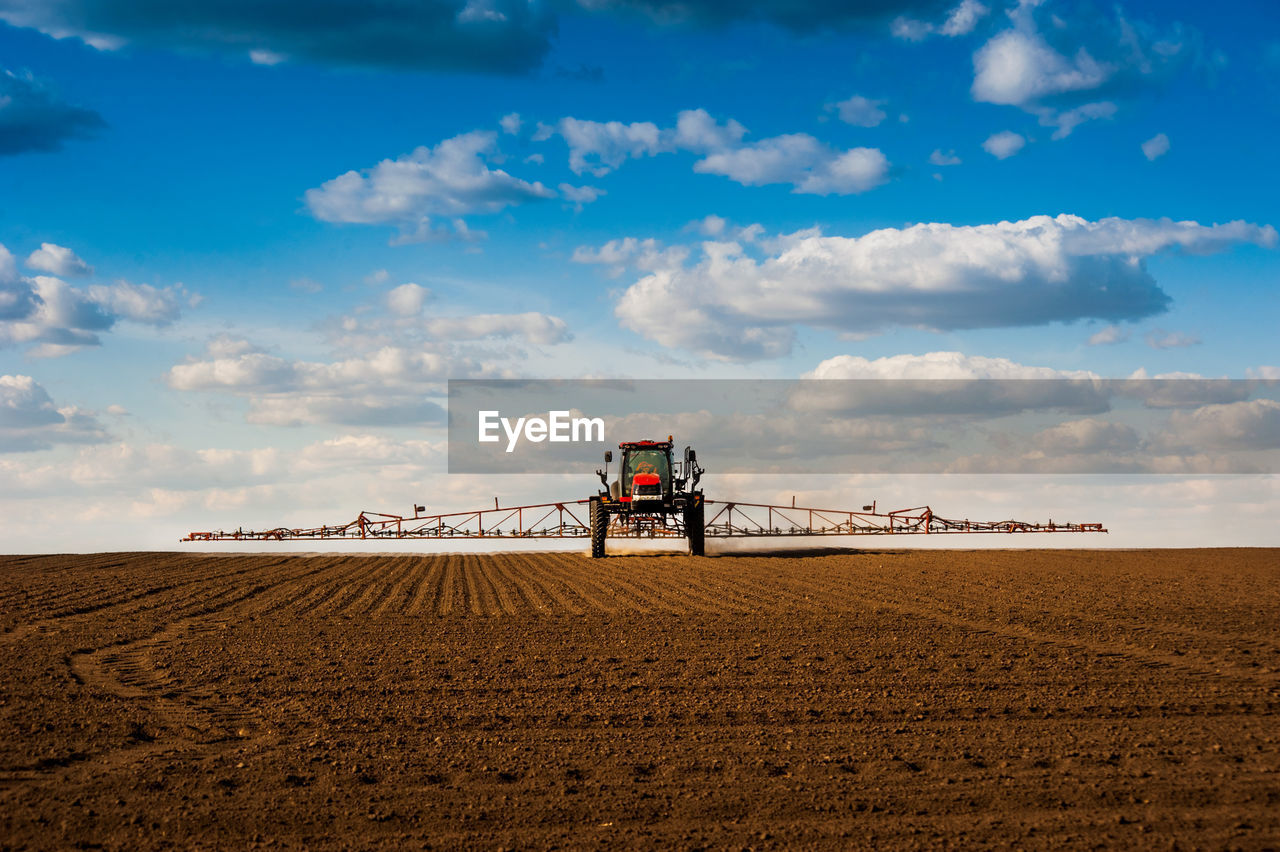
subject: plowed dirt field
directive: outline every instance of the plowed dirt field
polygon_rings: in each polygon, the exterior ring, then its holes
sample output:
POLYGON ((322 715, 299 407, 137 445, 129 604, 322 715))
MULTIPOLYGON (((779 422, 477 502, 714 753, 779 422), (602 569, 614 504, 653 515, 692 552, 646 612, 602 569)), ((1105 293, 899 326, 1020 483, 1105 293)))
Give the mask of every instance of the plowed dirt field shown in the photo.
POLYGON ((577 554, 349 556, 148 554, 0 557, 0 848, 771 848, 1277 848, 1280 839, 1280 551, 1203 551, 853 551, 716 557, 635 556, 593 561, 577 554))

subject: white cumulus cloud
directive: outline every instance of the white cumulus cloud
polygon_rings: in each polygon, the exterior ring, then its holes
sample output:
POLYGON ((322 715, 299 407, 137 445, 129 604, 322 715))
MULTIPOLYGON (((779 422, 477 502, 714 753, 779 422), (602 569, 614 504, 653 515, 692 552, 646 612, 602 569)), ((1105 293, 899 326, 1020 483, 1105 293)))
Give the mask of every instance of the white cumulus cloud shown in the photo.
POLYGON ((1009 11, 1011 26, 990 38, 974 55, 971 94, 976 101, 1013 106, 1038 117, 1040 125, 1055 128, 1053 139, 1062 139, 1086 121, 1113 117, 1118 108, 1112 97, 1148 88, 1170 78, 1193 51, 1194 36, 1176 27, 1167 35, 1156 34, 1152 28, 1129 21, 1118 7, 1112 17, 1098 16, 1086 23, 1065 21, 1054 14, 1043 28, 1035 18, 1044 8, 1039 2, 1022 2, 1009 11))
POLYGON ((423 147, 394 160, 386 160, 365 171, 349 171, 305 193, 306 202, 313 216, 327 222, 396 225, 402 230, 401 241, 420 241, 449 236, 449 231, 433 224, 434 217, 453 219, 453 235, 466 236, 465 215, 495 213, 513 205, 555 197, 554 191, 537 182, 527 182, 491 165, 486 161, 497 153, 497 134, 490 131, 474 131, 444 140, 433 147, 423 147))
POLYGON ((567 342, 572 337, 564 320, 538 312, 527 312, 516 314, 483 314, 448 317, 444 316, 430 318, 423 323, 423 330, 433 339, 445 341, 464 341, 497 338, 515 338, 532 344, 547 345, 567 342))
POLYGON ((951 37, 963 36, 971 33, 980 20, 988 14, 990 9, 977 0, 963 0, 958 5, 952 8, 940 23, 927 22, 907 16, 900 16, 892 22, 891 31, 895 37, 910 41, 921 41, 935 34, 951 37))
POLYGON ((33 451, 47 449, 57 444, 85 444, 100 443, 108 440, 108 435, 93 413, 71 406, 57 407, 44 387, 27 375, 0 375, 0 453, 33 451))
MULTIPOLYGON (((101 345, 101 333, 110 332, 121 320, 158 327, 167 326, 179 317, 184 305, 196 304, 199 297, 188 293, 181 285, 159 288, 149 285, 118 281, 112 284, 94 284, 81 290, 58 277, 47 275, 25 277, 19 274, 12 254, 0 244, 0 347, 25 346, 29 355, 50 357, 68 354, 84 347, 101 345)), ((46 244, 35 253, 38 263, 46 262, 74 270, 79 259, 71 251, 39 253, 52 245, 46 244)))
POLYGON ((1093 334, 1088 338, 1087 343, 1092 346, 1101 345, 1109 345, 1123 342, 1129 339, 1129 332, 1118 325, 1111 324, 1106 326, 1093 334))
POLYGON ((210 354, 172 367, 164 376, 169 387, 183 391, 218 391, 249 399, 248 422, 276 425, 297 425, 309 423, 331 423, 343 425, 401 425, 439 421, 442 415, 439 405, 425 398, 428 392, 439 394, 439 384, 449 378, 484 373, 480 365, 435 352, 388 347, 368 354, 331 362, 291 360, 259 351, 219 356, 210 354))
POLYGON ((93 268, 86 263, 69 248, 46 242, 28 256, 26 263, 26 267, 62 277, 75 277, 93 274, 93 268))
POLYGON ((517 344, 555 345, 573 338, 563 319, 536 312, 444 316, 428 308, 431 291, 413 282, 396 286, 363 310, 334 320, 329 330, 332 345, 343 354, 330 360, 291 359, 267 351, 247 340, 224 334, 211 338, 204 352, 170 368, 164 379, 175 391, 223 393, 247 401, 247 422, 283 426, 324 423, 348 426, 399 426, 441 422, 444 411, 434 399, 442 396, 445 380, 456 378, 507 378, 515 375, 497 359, 521 357, 517 344), (507 353, 491 344, 506 340, 507 353), (381 306, 382 313, 369 315, 369 309, 381 306))
POLYGON ((415 283, 410 282, 396 287, 389 291, 385 297, 388 310, 393 314, 404 317, 416 316, 421 313, 426 302, 430 295, 430 290, 415 283))
MULTIPOLYGON (((722 175, 744 185, 790 184, 796 194, 858 194, 886 182, 889 175, 889 161, 879 149, 860 147, 841 151, 805 133, 785 134, 745 143, 746 128, 732 118, 721 123, 703 109, 680 111, 675 126, 663 128, 651 122, 600 122, 569 118, 562 119, 555 128, 569 146, 569 166, 575 173, 602 176, 620 167, 626 160, 682 151, 703 155, 694 165, 694 172, 722 175)), ((841 112, 861 121, 869 121, 874 114, 858 106, 853 98, 841 112)), ((877 102, 867 102, 864 107, 877 111, 877 102)))
POLYGON ((602 189, 586 185, 580 186, 574 186, 568 183, 560 183, 558 188, 562 197, 573 205, 576 210, 581 211, 586 204, 592 203, 607 193, 602 189))
POLYGON ((598 177, 605 175, 621 166, 627 159, 654 155, 671 149, 669 141, 653 122, 637 122, 626 124, 618 121, 598 122, 566 117, 559 122, 558 131, 568 145, 570 154, 569 167, 577 174, 588 172, 598 177))
POLYGON ((1001 160, 1006 159, 1018 153, 1026 145, 1026 139, 1021 135, 1011 131, 1003 131, 994 134, 984 141, 982 147, 990 154, 1001 160))
POLYGON ((869 148, 855 148, 843 152, 833 149, 808 134, 789 134, 763 140, 737 148, 711 154, 694 164, 694 171, 722 175, 744 185, 791 184, 794 192, 802 194, 854 194, 864 192, 882 184, 888 179, 889 162, 881 150, 869 148))
POLYGON ((881 100, 875 100, 859 95, 855 95, 843 101, 830 105, 829 109, 834 109, 842 122, 859 127, 876 127, 886 118, 886 113, 882 108, 885 102, 881 100))
POLYGON ((1167 153, 1170 149, 1170 141, 1167 135, 1163 133, 1160 133, 1142 143, 1141 148, 1144 155, 1149 161, 1153 161, 1167 153))
POLYGON ((1246 401, 1208 405, 1188 411, 1175 411, 1171 414, 1167 430, 1157 438, 1157 443, 1171 449, 1198 453, 1231 450, 1245 450, 1260 451, 1280 449, 1280 402, 1266 398, 1246 401))
MULTIPOLYGON (((818 228, 763 240, 754 246, 732 241, 706 241, 694 257, 651 245, 644 256, 653 266, 623 293, 614 311, 624 326, 663 345, 687 349, 715 358, 746 360, 779 356, 790 351, 797 325, 861 334, 902 326, 939 330, 1036 325, 1085 319, 1132 320, 1164 312, 1171 300, 1146 270, 1145 258, 1174 248, 1202 254, 1245 242, 1274 247, 1278 238, 1273 228, 1240 222, 1207 226, 1192 222, 1111 218, 1094 221, 1062 214, 972 227, 935 223, 877 230, 860 237, 826 236, 818 228)), ((645 243, 624 241, 601 250, 600 262, 634 265, 629 258, 645 243)))
POLYGON ((971 89, 975 100, 989 103, 1020 106, 1033 103, 1047 96, 1097 88, 1109 77, 1112 68, 1094 59, 1083 47, 1073 58, 1065 57, 1050 47, 1038 33, 1015 29, 1006 31, 992 38, 974 56, 974 78, 971 89))

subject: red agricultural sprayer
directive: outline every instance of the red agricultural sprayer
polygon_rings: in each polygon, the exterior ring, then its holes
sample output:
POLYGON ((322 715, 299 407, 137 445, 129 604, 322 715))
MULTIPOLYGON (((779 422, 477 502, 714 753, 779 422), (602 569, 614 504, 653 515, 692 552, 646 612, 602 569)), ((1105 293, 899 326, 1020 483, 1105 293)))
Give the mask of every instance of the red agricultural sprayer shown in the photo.
POLYGON ((936 516, 928 506, 879 513, 874 503, 855 511, 762 504, 707 500, 698 486, 703 471, 692 448, 686 447, 682 460, 673 460, 673 438, 662 441, 622 442, 619 475, 610 482, 608 468, 614 453, 604 453, 605 466, 596 471, 604 488, 586 499, 511 507, 498 507, 462 512, 428 515, 416 504, 412 517, 364 511, 347 524, 307 528, 190 532, 181 541, 236 541, 430 539, 503 539, 590 538, 592 557, 605 557, 607 538, 666 538, 687 540, 691 555, 704 555, 706 538, 1004 533, 1107 533, 1101 523, 1034 523, 1014 520, 992 521, 957 520, 936 516))

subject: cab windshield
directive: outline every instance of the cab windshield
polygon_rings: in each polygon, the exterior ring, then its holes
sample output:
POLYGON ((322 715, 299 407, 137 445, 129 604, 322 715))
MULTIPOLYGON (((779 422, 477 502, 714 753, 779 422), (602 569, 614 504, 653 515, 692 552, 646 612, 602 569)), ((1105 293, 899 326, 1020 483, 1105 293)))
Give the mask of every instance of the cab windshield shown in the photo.
POLYGON ((630 453, 623 473, 624 493, 630 494, 632 481, 635 475, 641 473, 649 473, 658 474, 664 493, 668 487, 670 479, 670 471, 669 460, 666 452, 661 450, 639 450, 630 453))

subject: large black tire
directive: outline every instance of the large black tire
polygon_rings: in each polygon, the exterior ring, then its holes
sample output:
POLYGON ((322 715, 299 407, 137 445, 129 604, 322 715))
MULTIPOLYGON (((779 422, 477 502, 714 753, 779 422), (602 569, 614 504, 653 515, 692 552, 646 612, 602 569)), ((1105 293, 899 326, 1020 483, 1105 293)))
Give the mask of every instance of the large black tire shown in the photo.
POLYGON ((703 556, 705 552, 704 506, 700 498, 686 508, 684 516, 684 524, 690 555, 697 556, 703 556))
POLYGON ((591 498, 590 505, 591 549, 591 558, 601 558, 606 556, 606 539, 609 522, 609 513, 603 509, 599 498, 591 498))

